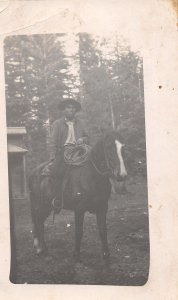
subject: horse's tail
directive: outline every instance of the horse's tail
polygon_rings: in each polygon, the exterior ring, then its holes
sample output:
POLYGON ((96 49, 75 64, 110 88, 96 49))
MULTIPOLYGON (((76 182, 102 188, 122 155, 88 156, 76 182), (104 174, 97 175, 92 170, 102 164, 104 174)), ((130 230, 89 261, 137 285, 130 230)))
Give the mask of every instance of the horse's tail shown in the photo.
POLYGON ((45 162, 37 167, 33 170, 32 171, 29 177, 28 184, 29 190, 29 194, 31 210, 31 215, 33 223, 34 223, 39 214, 39 209, 41 201, 41 181, 42 177, 41 174, 43 169, 48 163, 49 162, 45 162))
POLYGON ((30 174, 28 182, 28 185, 30 192, 33 188, 33 182, 35 182, 37 180, 39 183, 41 176, 41 175, 43 168, 50 162, 48 161, 46 162, 45 162, 39 165, 39 166, 32 170, 31 174, 30 174))

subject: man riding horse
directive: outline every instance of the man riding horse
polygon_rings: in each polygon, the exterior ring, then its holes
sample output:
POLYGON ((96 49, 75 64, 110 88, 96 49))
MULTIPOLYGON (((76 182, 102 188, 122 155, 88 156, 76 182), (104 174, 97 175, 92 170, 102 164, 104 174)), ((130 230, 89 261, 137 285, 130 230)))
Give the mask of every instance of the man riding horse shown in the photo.
POLYGON ((73 99, 66 99, 62 101, 58 105, 59 110, 63 112, 62 118, 57 120, 53 123, 51 136, 50 153, 50 162, 51 160, 50 169, 50 174, 54 187, 54 197, 52 203, 54 212, 59 213, 62 207, 62 185, 63 181, 66 171, 66 165, 64 162, 64 156, 63 158, 64 149, 69 146, 74 145, 88 144, 89 138, 88 140, 88 135, 83 123, 76 117, 76 113, 81 110, 81 104, 77 101, 73 99))
POLYGON ((75 219, 75 240, 74 257, 76 261, 80 261, 80 252, 83 229, 84 216, 87 211, 96 215, 98 228, 101 241, 103 258, 107 264, 109 261, 109 250, 107 238, 107 231, 106 218, 108 207, 108 203, 111 193, 111 185, 110 180, 111 178, 118 181, 125 180, 127 173, 122 152, 123 146, 122 138, 118 131, 105 132, 91 148, 86 145, 88 141, 88 136, 80 120, 75 117, 77 112, 81 109, 81 105, 77 101, 70 99, 61 101, 58 108, 63 111, 63 117, 59 120, 55 121, 53 125, 51 139, 51 152, 50 150, 51 163, 46 162, 33 170, 29 180, 29 184, 31 211, 33 229, 34 245, 37 254, 41 254, 45 252, 46 246, 44 234, 45 229, 44 226, 45 221, 50 214, 53 206, 54 212, 59 212, 61 208, 74 211, 75 219), (76 155, 76 148, 79 154, 76 155))

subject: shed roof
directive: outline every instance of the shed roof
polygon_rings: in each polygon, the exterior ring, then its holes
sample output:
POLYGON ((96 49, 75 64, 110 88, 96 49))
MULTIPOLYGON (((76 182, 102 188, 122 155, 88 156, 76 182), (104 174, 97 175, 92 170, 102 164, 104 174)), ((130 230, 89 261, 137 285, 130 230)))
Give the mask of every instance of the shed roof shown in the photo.
POLYGON ((29 151, 21 147, 15 145, 9 144, 7 146, 8 153, 25 153, 29 151))
POLYGON ((10 135, 19 135, 17 134, 21 135, 25 135, 26 133, 26 128, 24 127, 7 127, 7 134, 10 135))

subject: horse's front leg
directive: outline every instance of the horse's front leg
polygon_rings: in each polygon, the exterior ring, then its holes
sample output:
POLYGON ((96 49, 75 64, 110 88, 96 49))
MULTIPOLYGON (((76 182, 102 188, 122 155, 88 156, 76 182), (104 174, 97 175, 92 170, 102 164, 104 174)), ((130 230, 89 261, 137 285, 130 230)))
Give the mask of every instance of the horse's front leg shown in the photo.
POLYGON ((107 238, 107 234, 106 217, 106 212, 101 210, 96 213, 98 228, 101 241, 102 245, 102 254, 104 259, 106 263, 109 263, 109 255, 110 257, 109 251, 107 238))
POLYGON ((81 242, 83 234, 83 226, 84 216, 84 212, 77 212, 76 210, 75 215, 75 246, 74 257, 76 261, 80 261, 80 254, 81 242))

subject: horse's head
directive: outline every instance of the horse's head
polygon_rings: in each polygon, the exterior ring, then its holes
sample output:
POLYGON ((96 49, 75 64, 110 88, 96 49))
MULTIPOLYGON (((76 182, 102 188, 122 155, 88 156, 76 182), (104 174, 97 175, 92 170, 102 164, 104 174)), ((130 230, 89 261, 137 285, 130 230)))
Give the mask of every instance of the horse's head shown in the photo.
POLYGON ((105 135, 104 142, 104 152, 107 165, 108 168, 112 177, 118 181, 121 181, 125 179, 127 175, 127 171, 125 166, 122 152, 123 150, 124 144, 121 143, 121 139, 120 135, 117 131, 113 131, 105 135))

